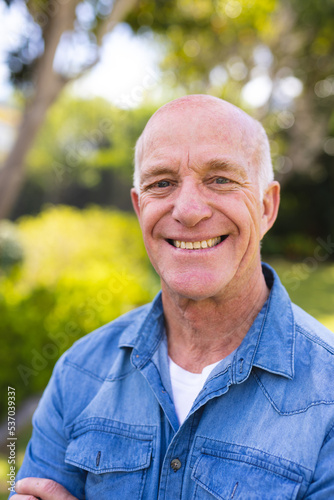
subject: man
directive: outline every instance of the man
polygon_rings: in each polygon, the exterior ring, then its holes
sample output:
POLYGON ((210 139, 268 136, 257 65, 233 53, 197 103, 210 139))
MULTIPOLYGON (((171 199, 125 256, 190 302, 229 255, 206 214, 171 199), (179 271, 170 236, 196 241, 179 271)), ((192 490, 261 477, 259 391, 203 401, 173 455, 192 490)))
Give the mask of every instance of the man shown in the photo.
POLYGON ((279 204, 279 185, 273 179, 267 138, 260 124, 231 104, 210 96, 194 95, 175 100, 158 110, 149 121, 136 147, 135 187, 132 191, 132 201, 141 226, 148 255, 160 278, 162 291, 152 303, 129 313, 77 342, 59 361, 34 417, 34 430, 19 477, 33 476, 17 484, 15 500, 39 497, 43 500, 103 499, 260 499, 290 499, 327 500, 334 497, 334 436, 333 335, 315 320, 291 303, 275 272, 260 262, 260 241, 275 221, 279 204))

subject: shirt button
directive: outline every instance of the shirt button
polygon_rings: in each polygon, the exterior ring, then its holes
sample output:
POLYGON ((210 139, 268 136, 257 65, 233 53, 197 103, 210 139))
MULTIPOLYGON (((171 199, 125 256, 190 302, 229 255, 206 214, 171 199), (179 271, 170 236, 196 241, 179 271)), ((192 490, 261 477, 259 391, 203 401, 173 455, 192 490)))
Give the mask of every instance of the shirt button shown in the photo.
POLYGON ((181 461, 177 458, 175 459, 173 459, 170 464, 171 468, 176 472, 180 469, 182 464, 181 465, 181 461))

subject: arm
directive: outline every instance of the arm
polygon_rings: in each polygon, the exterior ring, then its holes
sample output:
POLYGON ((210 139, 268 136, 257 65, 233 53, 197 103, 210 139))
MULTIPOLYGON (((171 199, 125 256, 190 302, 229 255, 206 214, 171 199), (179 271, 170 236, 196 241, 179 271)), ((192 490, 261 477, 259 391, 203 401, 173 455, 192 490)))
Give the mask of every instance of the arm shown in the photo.
POLYGON ((317 464, 313 478, 304 498, 306 500, 326 500, 334 498, 334 426, 328 434, 320 451, 317 464))
POLYGON ((64 424, 64 397, 66 386, 63 375, 64 359, 64 355, 56 364, 53 374, 37 408, 33 418, 33 433, 27 448, 22 466, 17 475, 16 480, 27 477, 44 478, 51 479, 64 486, 71 494, 80 499, 84 499, 84 492, 86 473, 82 470, 65 463, 65 454, 68 444, 64 424))

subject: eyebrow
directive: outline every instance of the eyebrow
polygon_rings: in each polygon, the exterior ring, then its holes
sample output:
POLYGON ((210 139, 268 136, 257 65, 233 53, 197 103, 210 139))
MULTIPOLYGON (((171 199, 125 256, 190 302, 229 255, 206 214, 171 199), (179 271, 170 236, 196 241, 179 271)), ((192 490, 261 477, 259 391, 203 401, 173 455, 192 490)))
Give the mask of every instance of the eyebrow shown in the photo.
POLYGON ((141 175, 141 184, 146 182, 152 178, 162 175, 166 175, 171 174, 175 175, 177 172, 178 168, 174 169, 169 166, 157 165, 158 166, 153 166, 147 169, 149 170, 145 172, 141 175))
MULTIPOLYGON (((242 178, 244 179, 246 175, 245 169, 241 166, 232 162, 218 158, 209 159, 209 160, 198 166, 199 170, 220 171, 234 172, 242 178)), ((142 184, 146 182, 155 177, 162 175, 175 175, 178 170, 178 166, 173 169, 170 165, 166 166, 162 164, 159 164, 148 167, 147 171, 142 174, 141 179, 142 184)))
POLYGON ((234 172, 244 178, 246 174, 246 173, 245 169, 240 165, 220 158, 215 158, 205 162, 203 166, 207 169, 211 171, 224 170, 230 172, 234 172))

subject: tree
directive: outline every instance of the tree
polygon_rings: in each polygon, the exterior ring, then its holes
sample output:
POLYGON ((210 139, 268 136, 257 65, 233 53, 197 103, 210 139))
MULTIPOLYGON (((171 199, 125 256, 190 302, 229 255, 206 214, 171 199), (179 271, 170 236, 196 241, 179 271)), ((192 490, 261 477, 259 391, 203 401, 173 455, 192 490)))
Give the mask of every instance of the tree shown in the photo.
MULTIPOLYGON (((92 46, 97 49, 105 32, 122 18, 137 32, 154 31, 156 42, 164 45, 166 56, 162 64, 165 88, 175 85, 176 93, 212 93, 244 108, 263 121, 272 141, 272 152, 279 179, 284 183, 295 170, 315 176, 321 172, 322 166, 334 152, 333 102, 334 98, 334 32, 332 28, 334 13, 334 1, 290 0, 170 0, 115 0, 107 13, 101 7, 107 8, 107 0, 85 0, 83 4, 89 3, 94 13, 94 22, 82 31, 93 38, 92 46), (244 97, 259 83, 266 86, 262 103, 253 110, 244 97)), ((68 81, 79 76, 96 62, 97 55, 74 74, 56 74, 51 66, 62 34, 69 26, 73 26, 73 19, 80 23, 78 0, 29 0, 28 7, 42 27, 45 50, 37 63, 28 64, 31 73, 27 79, 36 81, 34 93, 27 106, 17 142, 0 173, 0 218, 9 211, 22 179, 24 155, 30 147, 48 107, 68 81), (46 12, 47 23, 43 24, 37 15, 46 12), (56 38, 50 28, 61 25, 56 38), (62 22, 55 22, 63 11, 62 22)))
POLYGON ((151 106, 123 110, 100 98, 87 100, 68 95, 66 90, 49 110, 47 117, 26 159, 26 180, 11 216, 16 218, 27 213, 38 213, 45 204, 65 204, 81 207, 96 203, 102 206, 117 207, 123 210, 131 210, 130 190, 132 183, 133 147, 145 124, 156 108, 151 106))
MULTIPOLYGON (((17 83, 26 84, 29 80, 33 85, 25 86, 26 94, 26 104, 16 140, 0 171, 0 219, 9 214, 19 192, 24 178, 24 170, 25 158, 45 118, 46 113, 51 104, 55 101, 67 83, 81 76, 96 64, 99 59, 99 48, 102 44, 104 35, 109 32, 120 22, 124 20, 130 10, 136 6, 138 0, 116 0, 108 5, 102 2, 90 3, 91 9, 94 14, 91 22, 87 25, 80 19, 79 0, 29 0, 27 6, 35 24, 40 27, 41 38, 38 42, 45 46, 42 54, 36 59, 32 58, 24 67, 20 75, 14 74, 17 83), (92 56, 82 63, 81 67, 73 68, 74 66, 54 68, 55 57, 66 34, 73 40, 79 35, 84 36, 92 56)), ((26 48, 28 40, 24 38, 19 52, 26 48)))
POLYGON ((316 176, 326 159, 334 154, 334 116, 333 112, 334 96, 334 32, 333 28, 334 4, 332 0, 317 2, 310 0, 257 0, 250 2, 246 0, 203 0, 195 2, 188 0, 179 0, 176 9, 168 2, 153 3, 146 0, 139 5, 139 14, 130 17, 134 28, 139 27, 138 20, 145 15, 150 26, 162 38, 167 40, 168 51, 163 64, 166 74, 172 74, 177 86, 183 85, 184 92, 207 92, 226 99, 244 108, 263 121, 272 141, 272 150, 278 177, 284 183, 296 171, 316 176), (261 82, 267 86, 263 92, 267 95, 262 104, 253 109, 244 99, 253 86, 261 82))

